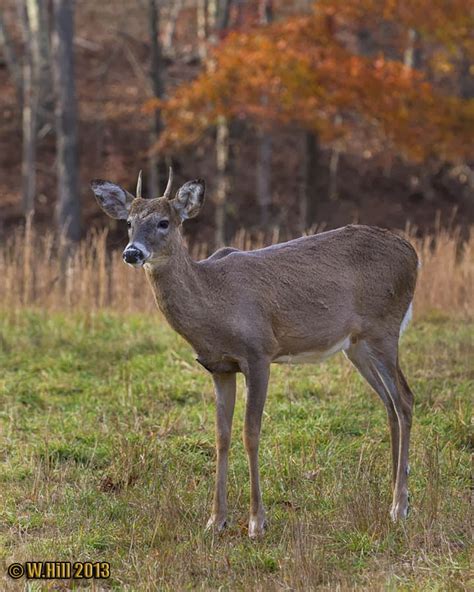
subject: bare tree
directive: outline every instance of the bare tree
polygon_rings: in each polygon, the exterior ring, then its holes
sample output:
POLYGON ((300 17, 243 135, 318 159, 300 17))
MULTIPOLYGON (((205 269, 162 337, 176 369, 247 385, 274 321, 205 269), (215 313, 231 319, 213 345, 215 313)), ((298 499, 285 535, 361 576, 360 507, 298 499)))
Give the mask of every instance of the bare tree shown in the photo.
MULTIPOLYGON (((227 196, 230 185, 229 175, 230 135, 229 125, 226 117, 220 116, 217 121, 216 126, 216 165, 217 171, 214 195, 215 209, 215 243, 217 247, 221 247, 225 243, 226 207, 227 196)), ((207 5, 206 23, 208 28, 209 34, 208 40, 211 45, 216 45, 223 31, 228 27, 229 23, 230 7, 232 0, 207 0, 206 7, 207 5)), ((211 59, 208 63, 208 68, 212 71, 215 67, 215 62, 211 59)), ((204 54, 207 58, 207 50, 205 47, 204 54)))
POLYGON ((37 135, 38 97, 31 38, 30 24, 25 2, 20 0, 18 4, 19 19, 21 23, 24 45, 24 50, 22 66, 22 96, 23 100, 22 107, 22 210, 25 218, 29 219, 34 213, 34 200, 36 192, 36 160, 37 144, 36 139, 37 135))
POLYGON ((37 140, 38 128, 48 120, 48 103, 51 104, 51 91, 49 61, 49 46, 47 20, 47 6, 45 0, 17 0, 19 20, 21 24, 24 44, 23 60, 20 76, 13 50, 4 24, 0 17, 0 36, 6 49, 7 62, 17 86, 17 91, 20 96, 22 108, 22 209, 26 218, 34 214, 34 203, 36 191, 36 176, 37 140))
MULTIPOLYGON (((151 46, 150 65, 150 77, 153 94, 155 98, 162 98, 164 94, 164 86, 162 74, 163 70, 162 50, 159 36, 160 12, 156 0, 148 0, 148 12, 149 34, 151 46)), ((149 195, 153 197, 159 195, 159 160, 155 148, 160 134, 163 128, 160 111, 156 109, 152 118, 150 133, 150 145, 148 187, 149 195)))
MULTIPOLYGON (((336 139, 333 148, 332 147, 329 165, 329 177, 328 200, 336 200, 338 197, 338 177, 340 157, 342 149, 342 143, 340 139, 336 139)), ((337 114, 334 118, 334 126, 337 127, 341 125, 342 121, 341 116, 337 114)))
MULTIPOLYGON (((257 190, 256 195, 260 213, 260 224, 264 229, 267 225, 269 220, 269 213, 272 199, 271 190, 271 171, 272 149, 272 136, 269 130, 259 126, 257 131, 258 135, 257 179, 257 190)), ((259 21, 261 25, 268 25, 273 19, 273 0, 260 0, 259 5, 259 21)), ((266 100, 265 94, 262 97, 262 103, 265 104, 266 100)))
POLYGON ((258 137, 258 145, 257 168, 256 174, 257 186, 256 196, 260 212, 259 221, 262 228, 267 227, 269 220, 269 214, 272 201, 271 186, 271 174, 272 148, 272 133, 263 127, 259 126, 257 131, 258 137))
POLYGON ((207 0, 197 0, 196 11, 197 40, 198 44, 198 50, 200 58, 204 61, 207 57, 207 0))
POLYGON ((172 52, 173 48, 173 44, 175 35, 177 21, 180 13, 183 7, 184 0, 175 0, 172 4, 170 9, 166 26, 165 30, 164 45, 163 43, 165 52, 172 52))
POLYGON ((216 161, 217 169, 214 198, 215 204, 215 243, 217 248, 224 246, 226 238, 225 234, 227 197, 230 184, 229 179, 229 126, 227 120, 224 116, 219 116, 216 127, 216 161))
MULTIPOLYGON (((406 68, 411 69, 420 69, 422 66, 422 56, 421 41, 419 33, 414 28, 409 28, 407 34, 407 43, 403 55, 403 62, 406 68)), ((429 158, 420 169, 419 178, 419 188, 424 197, 427 201, 433 201, 436 195, 432 180, 433 174, 433 162, 429 158)))
POLYGON ((300 226, 303 231, 311 227, 317 219, 317 215, 318 197, 316 188, 317 178, 317 170, 320 159, 320 145, 317 133, 310 131, 305 131, 304 136, 303 157, 302 161, 303 169, 303 176, 300 207, 300 226))
POLYGON ((68 241, 78 241, 81 233, 81 208, 78 183, 77 115, 74 70, 74 51, 73 47, 74 29, 74 0, 53 0, 54 26, 52 36, 53 69, 56 100, 55 108, 57 143, 57 165, 58 195, 56 215, 58 228, 68 241))
POLYGON ((409 28, 408 34, 407 45, 404 52, 403 60, 406 67, 412 69, 412 68, 419 69, 421 66, 421 58, 420 37, 418 33, 415 29, 409 28))
POLYGON ((472 61, 469 57, 466 49, 461 47, 459 50, 460 56, 459 56, 458 79, 458 85, 460 97, 465 100, 470 100, 474 98, 474 77, 472 74, 472 67, 473 69, 472 61))
POLYGON ((50 119, 49 114, 52 108, 49 35, 47 0, 25 0, 25 5, 29 28, 31 58, 34 76, 35 87, 35 91, 37 95, 38 111, 38 127, 40 127, 50 119))

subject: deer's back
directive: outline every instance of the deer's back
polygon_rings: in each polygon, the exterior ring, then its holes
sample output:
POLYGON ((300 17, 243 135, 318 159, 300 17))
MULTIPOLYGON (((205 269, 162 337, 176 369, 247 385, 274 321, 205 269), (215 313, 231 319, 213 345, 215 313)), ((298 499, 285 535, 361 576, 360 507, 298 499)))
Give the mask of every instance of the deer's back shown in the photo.
POLYGON ((401 322, 413 297, 417 272, 417 255, 408 241, 388 231, 368 226, 351 225, 342 228, 251 251, 230 252, 220 259, 201 262, 220 284, 219 294, 225 298, 230 315, 257 331, 270 323, 275 337, 284 349, 298 349, 303 352, 309 346, 330 347, 332 342, 342 339, 355 331, 363 331, 366 325, 374 322, 387 323, 401 322), (312 335, 317 335, 318 343, 309 345, 312 335))

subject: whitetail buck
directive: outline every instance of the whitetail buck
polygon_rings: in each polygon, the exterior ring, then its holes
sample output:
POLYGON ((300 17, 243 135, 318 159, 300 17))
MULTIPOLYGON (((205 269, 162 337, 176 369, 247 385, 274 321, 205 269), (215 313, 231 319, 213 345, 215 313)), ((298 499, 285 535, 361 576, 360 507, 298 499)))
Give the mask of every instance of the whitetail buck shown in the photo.
POLYGON ((227 510, 226 487, 229 449, 236 391, 236 372, 245 374, 247 394, 243 439, 248 456, 251 490, 249 535, 253 537, 264 531, 265 519, 259 481, 258 453, 262 414, 266 397, 271 363, 299 363, 316 362, 342 350, 381 398, 387 410, 391 436, 394 492, 391 513, 393 520, 406 517, 408 509, 407 472, 413 396, 399 366, 398 347, 400 332, 409 319, 417 275, 417 255, 408 241, 387 231, 374 227, 353 225, 248 252, 225 248, 198 262, 191 259, 181 233, 181 222, 197 215, 203 203, 206 184, 200 179, 187 182, 171 197, 172 171, 163 197, 148 199, 141 198, 141 175, 138 182, 136 198, 110 181, 94 180, 91 185, 100 206, 112 218, 127 220, 130 240, 122 255, 129 265, 144 267, 158 305, 172 327, 188 341, 197 353, 197 359, 212 375, 216 395, 217 467, 213 510, 207 526, 220 530, 225 526, 227 510))

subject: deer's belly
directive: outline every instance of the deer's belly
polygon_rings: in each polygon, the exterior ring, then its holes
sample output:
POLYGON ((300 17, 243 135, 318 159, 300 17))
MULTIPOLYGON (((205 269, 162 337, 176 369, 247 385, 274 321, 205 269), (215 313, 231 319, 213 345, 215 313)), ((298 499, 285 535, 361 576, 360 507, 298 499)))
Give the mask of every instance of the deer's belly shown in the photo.
POLYGON ((326 350, 318 350, 302 352, 293 354, 281 355, 274 359, 272 363, 287 364, 294 364, 317 363, 325 360, 338 352, 349 348, 350 344, 350 337, 348 336, 343 339, 333 345, 333 346, 326 350))

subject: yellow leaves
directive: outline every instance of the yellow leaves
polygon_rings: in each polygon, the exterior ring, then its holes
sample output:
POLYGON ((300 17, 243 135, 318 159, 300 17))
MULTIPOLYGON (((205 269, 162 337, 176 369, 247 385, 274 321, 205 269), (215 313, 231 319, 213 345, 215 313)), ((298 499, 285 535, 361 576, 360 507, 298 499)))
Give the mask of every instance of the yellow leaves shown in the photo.
POLYGON ((388 20, 392 19, 394 15, 397 11, 397 0, 388 0, 384 3, 383 8, 383 15, 384 19, 388 20))
POLYGON ((361 75, 362 71, 360 60, 354 56, 349 57, 349 72, 352 78, 353 77, 357 77, 361 75))
POLYGON ((446 75, 450 74, 454 71, 454 67, 451 61, 447 59, 445 55, 441 55, 431 61, 433 69, 437 72, 441 74, 446 75))

